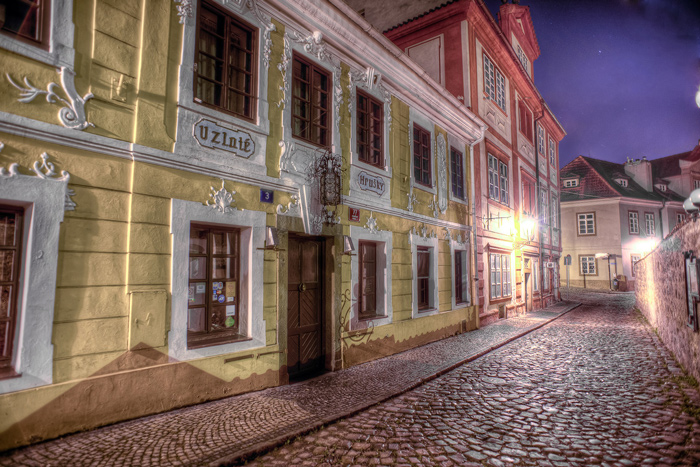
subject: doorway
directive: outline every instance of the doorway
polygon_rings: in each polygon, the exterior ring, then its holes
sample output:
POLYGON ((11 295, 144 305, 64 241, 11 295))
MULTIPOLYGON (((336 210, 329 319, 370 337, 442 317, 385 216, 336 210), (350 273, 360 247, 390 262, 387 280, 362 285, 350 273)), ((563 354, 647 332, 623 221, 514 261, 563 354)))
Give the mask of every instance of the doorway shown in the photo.
POLYGON ((532 311, 532 299, 531 282, 530 278, 531 274, 529 273, 524 273, 525 279, 525 298, 526 312, 532 311))
POLYGON ((324 368, 323 311, 323 263, 324 241, 317 238, 295 237, 290 236, 288 244, 288 275, 287 336, 287 369, 290 379, 299 379, 317 373, 324 368))

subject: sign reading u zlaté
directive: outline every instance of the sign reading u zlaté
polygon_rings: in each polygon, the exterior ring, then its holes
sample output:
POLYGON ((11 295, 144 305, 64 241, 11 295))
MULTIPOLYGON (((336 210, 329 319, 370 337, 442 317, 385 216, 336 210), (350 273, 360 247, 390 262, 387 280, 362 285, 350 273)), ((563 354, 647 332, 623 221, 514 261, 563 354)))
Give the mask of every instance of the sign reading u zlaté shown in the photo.
POLYGON ((227 128, 220 126, 214 122, 204 119, 199 121, 195 124, 193 129, 195 138, 200 145, 206 147, 214 149, 221 149, 235 154, 241 157, 248 158, 255 152, 255 144, 251 136, 246 132, 227 128))
POLYGON ((357 181, 360 188, 365 191, 372 191, 380 196, 384 193, 385 189, 385 182, 383 178, 379 176, 375 176, 371 175, 364 171, 361 171, 357 177, 357 181))

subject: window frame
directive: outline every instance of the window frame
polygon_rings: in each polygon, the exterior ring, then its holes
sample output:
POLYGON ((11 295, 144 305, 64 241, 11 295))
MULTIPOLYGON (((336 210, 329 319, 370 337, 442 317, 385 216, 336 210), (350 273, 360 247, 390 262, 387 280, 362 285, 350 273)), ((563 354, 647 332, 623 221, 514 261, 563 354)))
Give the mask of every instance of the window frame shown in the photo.
POLYGON ((412 319, 430 316, 439 313, 439 242, 437 237, 424 237, 413 233, 409 233, 409 242, 411 246, 412 286, 412 319), (418 250, 426 247, 430 253, 430 257, 429 272, 430 272, 428 289, 430 302, 428 308, 418 308, 419 297, 418 274, 417 266, 418 264, 418 250))
POLYGON ((366 329, 370 326, 378 326, 392 323, 393 318, 392 297, 392 261, 391 254, 393 243, 393 235, 391 231, 379 231, 373 234, 361 226, 350 226, 349 234, 354 244, 358 246, 357 253, 351 256, 350 266, 353 301, 352 312, 350 316, 350 330, 366 329), (376 281, 376 316, 360 317, 360 297, 359 292, 360 264, 359 245, 363 242, 370 242, 376 244, 376 281))
POLYGON ((3 28, 0 28, 0 34, 1 34, 14 40, 28 44, 46 51, 50 51, 51 33, 51 17, 52 9, 51 0, 33 0, 34 3, 38 3, 38 7, 41 11, 37 15, 37 31, 38 39, 35 39, 5 30, 3 24, 3 28))
POLYGON ((6 338, 10 337, 5 342, 5 349, 0 348, 0 379, 6 379, 20 376, 13 364, 16 347, 16 331, 20 313, 18 301, 22 284, 24 242, 24 225, 25 209, 21 206, 1 204, 0 213, 7 214, 13 213, 15 217, 14 228, 14 245, 6 245, 0 246, 0 251, 12 251, 14 255, 12 270, 13 274, 11 279, 6 281, 0 281, 0 293, 4 287, 10 286, 9 298, 9 316, 0 318, 0 323, 7 322, 6 338))
POLYGON ((553 229, 558 229, 559 225, 558 218, 558 198, 555 192, 551 191, 549 195, 550 197, 549 207, 550 211, 550 224, 553 229))
POLYGON ((500 158, 488 151, 487 152, 488 182, 489 184, 489 199, 493 200, 505 206, 510 207, 509 168, 507 163, 500 158), (495 191, 496 197, 493 196, 495 191))
POLYGON ((326 149, 331 149, 333 142, 333 97, 332 92, 334 80, 332 72, 308 59, 296 51, 292 53, 291 76, 291 133, 293 138, 314 146, 326 149), (308 102, 310 111, 308 119, 303 118, 295 113, 295 102, 303 99, 295 95, 294 89, 297 82, 301 82, 309 86, 309 97, 308 102), (314 103, 314 78, 316 72, 326 79, 327 87, 325 94, 328 105, 325 109, 319 105, 314 103), (324 126, 313 123, 313 116, 316 109, 320 109, 327 114, 327 124, 324 126), (295 124, 298 121, 308 122, 310 138, 308 138, 296 133, 295 124), (300 76, 296 75, 297 63, 303 66, 309 66, 309 81, 302 81, 300 76), (313 137, 314 130, 319 128, 326 131, 327 144, 317 141, 313 137))
POLYGON ((577 236, 596 236, 596 217, 595 212, 583 212, 581 213, 576 213, 577 225, 577 236), (587 223, 588 219, 586 219, 586 229, 584 233, 581 233, 581 216, 587 216, 592 215, 592 221, 593 233, 588 233, 587 223))
POLYGON ((507 299, 512 297, 512 263, 510 253, 489 252, 489 297, 491 301, 497 301, 507 299), (507 294, 505 292, 505 287, 509 288, 507 294))
POLYGON ((676 225, 681 224, 686 221, 686 214, 682 212, 678 212, 677 210, 676 215, 676 221, 677 219, 676 225))
POLYGON ((358 319, 363 320, 372 319, 385 316, 378 314, 379 307, 377 306, 378 296, 378 289, 377 285, 378 277, 377 271, 379 267, 378 260, 378 246, 377 242, 364 240, 358 241, 358 319), (365 262, 362 248, 371 246, 374 250, 374 259, 372 264, 374 265, 373 287, 374 299, 373 308, 370 313, 363 312, 363 303, 365 303, 364 284, 364 280, 365 262))
POLYGON ((430 289, 432 259, 433 255, 430 247, 426 246, 419 246, 417 249, 416 276, 417 284, 417 303, 418 311, 420 312, 428 310, 432 308, 430 289), (427 258, 427 276, 421 276, 418 264, 421 260, 421 257, 427 258), (422 300, 422 294, 423 286, 424 284, 425 301, 422 300))
POLYGON ((641 255, 637 254, 630 254, 631 274, 632 277, 635 277, 635 264, 641 260, 641 255), (635 258, 636 256, 637 260, 635 262, 635 258))
POLYGON ((521 171, 521 182, 522 194, 521 211, 523 216, 536 217, 537 215, 537 205, 536 184, 533 177, 521 171))
POLYGON ((412 139, 411 137, 413 152, 413 171, 412 175, 415 184, 429 188, 433 188, 432 179, 432 166, 433 162, 432 145, 432 133, 414 121, 412 131, 412 139), (426 159, 424 151, 427 147, 427 153, 428 171, 423 170, 423 163, 426 159), (416 153, 416 143, 423 151, 418 155, 416 153), (423 137, 427 137, 429 146, 423 145, 423 137), (416 170, 420 170, 421 174, 421 179, 416 178, 416 170), (417 168, 416 164, 418 156, 420 159, 421 166, 417 168), (427 176, 427 182, 423 181, 424 176, 427 176), (418 142, 416 139, 417 132, 419 137, 418 142))
POLYGON ((518 129, 523 136, 530 142, 534 142, 534 134, 532 125, 532 121, 533 115, 532 113, 525 103, 522 97, 518 101, 518 129))
POLYGON ((484 94, 486 98, 494 102, 499 109, 505 114, 507 107, 505 78, 493 61, 484 50, 483 53, 483 72, 484 94))
MULTIPOLYGON (((384 141, 384 103, 364 90, 356 88, 356 121, 355 125, 356 129, 355 135, 356 139, 356 149, 358 161, 359 161, 382 170, 385 168, 384 141), (378 138, 380 145, 377 150, 379 154, 379 159, 375 164, 368 159, 363 158, 363 153, 360 149, 360 135, 362 131, 368 132, 370 140, 374 138, 378 138), (367 119, 370 123, 368 128, 360 127, 360 112, 365 114, 367 119), (369 108, 372 105, 376 105, 380 113, 379 118, 374 118, 369 108), (375 132, 372 129, 372 122, 379 120, 379 134, 375 136, 375 132), (360 102, 363 98, 367 100, 368 108, 366 112, 362 112, 360 102)), ((371 141, 367 141, 366 145, 368 152, 372 152, 371 145, 371 141)))
MULTIPOLYGON (((248 339, 248 335, 238 332, 240 321, 239 317, 236 323, 236 331, 227 332, 223 331, 212 331, 211 317, 214 307, 218 307, 213 300, 213 284, 217 282, 236 282, 233 304, 240 313, 241 285, 241 257, 240 253, 241 243, 240 229, 232 226, 215 226, 193 222, 190 225, 190 232, 195 229, 207 232, 207 251, 203 254, 197 254, 193 255, 190 247, 189 252, 190 268, 192 263, 192 258, 206 258, 205 263, 206 274, 204 279, 193 279, 188 276, 188 287, 196 286, 200 282, 206 282, 204 294, 205 300, 204 306, 198 305, 192 305, 188 302, 187 350, 226 344, 248 339), (213 254, 213 238, 215 233, 235 233, 235 254, 213 254), (216 259, 227 259, 232 256, 234 260, 234 274, 227 278, 214 278, 212 274, 212 267, 216 259), (205 331, 201 332, 191 331, 189 326, 190 310, 203 308, 205 315, 205 331)), ((231 306, 228 301, 218 303, 225 303, 225 307, 231 306)))
POLYGON ((578 187, 579 185, 579 180, 575 178, 570 178, 568 179, 564 179, 563 182, 563 187, 565 188, 578 187))
POLYGON ((450 164, 451 172, 450 176, 451 184, 451 192, 452 196, 462 201, 466 201, 465 171, 464 154, 453 146, 450 144, 450 164), (455 193, 455 188, 457 188, 458 193, 455 193))
POLYGON ((452 275, 451 280, 452 288, 451 301, 453 310, 462 307, 471 305, 471 276, 470 278, 471 260, 470 254, 471 252, 470 243, 468 240, 462 243, 457 242, 453 238, 450 242, 450 256, 452 259, 452 275), (461 275, 458 275, 457 264, 459 260, 461 268, 461 275), (458 288, 461 293, 461 302, 458 298, 458 288), (461 259, 457 260, 458 256, 461 259))
POLYGON ((533 295, 535 292, 539 293, 539 259, 533 257, 532 262, 533 266, 532 267, 533 292, 533 295))
POLYGON ((548 146, 549 152, 549 162, 551 167, 556 167, 556 147, 554 139, 550 136, 548 139, 549 147, 548 146))
POLYGON ((540 185, 539 189, 540 215, 540 220, 541 224, 549 226, 549 191, 546 186, 540 185))
POLYGON ((647 237, 656 237, 656 230, 655 217, 654 213, 645 212, 645 233, 647 237), (650 228, 651 225, 651 230, 650 228))
POLYGON ((640 235, 639 224, 639 212, 635 210, 628 210, 628 231, 629 235, 640 235), (633 224, 636 223, 635 229, 633 229, 633 224))
MULTIPOLYGON (((211 0, 201 0, 197 6, 197 16, 195 31, 194 66, 192 82, 193 87, 192 94, 195 103, 250 122, 255 122, 257 118, 258 102, 260 98, 258 88, 259 59, 258 54, 259 29, 211 0), (221 86, 221 105, 208 102, 198 96, 198 81, 200 77, 199 56, 203 53, 200 49, 201 42, 203 9, 206 9, 224 19, 225 25, 223 39, 223 56, 221 60, 223 68, 221 86), (232 90, 231 82, 235 80, 229 80, 230 57, 231 39, 230 26, 233 23, 250 34, 250 49, 245 52, 250 59, 250 73, 245 73, 250 75, 250 92, 241 94, 249 98, 249 113, 241 112, 227 108, 229 93, 242 95, 232 90)), ((216 84, 216 81, 201 75, 205 81, 216 84)))
POLYGON ((598 276, 597 258, 595 258, 595 255, 579 255, 579 275, 584 276, 598 276), (590 263, 589 259, 593 258, 592 259, 593 263, 593 273, 589 272, 584 273, 583 270, 584 258, 586 259, 585 263, 589 264, 588 269, 590 270, 590 263))

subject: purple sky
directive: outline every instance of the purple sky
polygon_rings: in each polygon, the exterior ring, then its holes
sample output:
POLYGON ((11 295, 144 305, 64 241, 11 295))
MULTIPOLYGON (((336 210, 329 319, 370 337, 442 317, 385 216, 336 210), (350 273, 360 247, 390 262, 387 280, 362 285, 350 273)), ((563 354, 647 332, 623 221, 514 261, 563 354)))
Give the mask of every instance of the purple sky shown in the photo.
MULTIPOLYGON (((700 111, 694 100, 700 86, 700 0, 523 0, 520 4, 529 5, 541 53, 534 63, 534 80, 542 95, 567 132, 560 146, 560 162, 562 167, 580 154, 616 162, 624 162, 627 157, 652 159, 691 150, 700 140, 700 111)), ((501 4, 501 0, 485 0, 494 16, 501 4)))

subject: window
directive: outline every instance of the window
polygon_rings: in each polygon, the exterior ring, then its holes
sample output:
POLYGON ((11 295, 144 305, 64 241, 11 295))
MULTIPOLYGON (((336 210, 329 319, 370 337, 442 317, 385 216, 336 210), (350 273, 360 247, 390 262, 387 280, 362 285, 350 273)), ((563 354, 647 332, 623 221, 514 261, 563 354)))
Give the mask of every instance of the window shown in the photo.
POLYGON ((22 230, 24 209, 18 207, 6 206, 0 206, 0 304, 2 312, 0 316, 0 379, 17 376, 13 366, 14 339, 18 316, 18 305, 22 252, 22 242, 23 234, 22 230))
POLYGON ((469 285, 467 272, 468 270, 468 258, 466 250, 457 250, 454 252, 455 266, 454 274, 455 292, 455 304, 464 303, 468 302, 468 287, 469 285))
POLYGON ((529 74, 529 70, 528 65, 529 61, 526 55, 522 49, 520 45, 516 45, 516 50, 515 50, 519 60, 528 74, 529 74))
POLYGON ((195 101, 202 103, 247 119, 254 119, 257 102, 256 95, 256 30, 249 25, 229 15, 209 2, 203 1, 200 5, 198 17, 198 29, 195 77, 195 101))
POLYGON ((358 89, 357 94, 357 148, 359 160, 367 163, 376 167, 383 168, 383 106, 381 102, 358 89))
POLYGON ((495 66, 485 53, 484 56, 484 93, 504 111, 506 110, 505 87, 505 78, 495 66))
POLYGON ((519 129, 522 134, 526 136, 529 141, 533 141, 532 116, 532 112, 528 109, 523 100, 518 101, 519 119, 519 129))
POLYGON ((452 147, 450 151, 451 163, 451 170, 452 192, 453 196, 462 200, 466 199, 465 198, 464 173, 464 167, 463 154, 452 147))
POLYGON ((694 180, 694 189, 696 189, 700 188, 700 180, 694 180))
POLYGON ((632 277, 635 277, 635 268, 636 264, 640 259, 641 258, 640 255, 636 254, 632 254, 630 258, 631 258, 631 273, 632 277))
POLYGON ((549 212, 548 193, 547 188, 541 185, 540 190, 540 212, 541 214, 540 219, 543 225, 549 225, 549 212))
POLYGON ((656 232, 655 231, 655 221, 654 214, 652 213, 645 213, 645 232, 647 236, 655 236, 656 232))
POLYGON ((558 217, 557 200, 554 194, 552 194, 551 197, 551 224, 552 228, 557 228, 558 226, 558 217))
POLYGON ((490 198, 496 200, 500 200, 499 188, 498 167, 498 161, 494 155, 488 154, 488 166, 489 188, 489 194, 490 198))
POLYGON ((542 126, 538 125, 537 126, 537 149, 539 154, 544 154, 545 152, 545 141, 544 130, 542 126))
POLYGON ((238 228, 214 228, 196 224, 192 224, 190 231, 187 336, 188 348, 195 348, 226 343, 247 337, 241 333, 239 316, 240 308, 239 288, 240 278, 240 236, 238 228))
POLYGON ((685 214, 683 213, 677 213, 677 224, 680 224, 684 222, 686 218, 685 214))
POLYGON ((418 310, 423 310, 431 308, 430 291, 431 252, 429 247, 418 247, 417 252, 417 268, 418 302, 418 310))
POLYGON ((535 259, 534 261, 533 259, 532 277, 533 283, 533 291, 537 292, 538 290, 539 292, 539 261, 535 259))
POLYGON ((639 234, 639 224, 638 213, 635 211, 629 211, 628 213, 629 227, 629 234, 639 234))
POLYGON ((490 298, 494 299, 511 296, 512 293, 511 282, 510 255, 506 254, 490 254, 490 273, 491 281, 490 298))
POLYGON ((667 188, 667 186, 663 184, 660 184, 656 185, 659 190, 663 192, 666 192, 667 188))
POLYGON ((33 44, 41 47, 45 49, 49 49, 49 35, 51 19, 50 14, 51 9, 49 0, 38 0, 34 1, 28 0, 19 1, 15 0, 11 1, 5 0, 0 3, 4 14, 2 18, 3 22, 0 31, 4 34, 15 38, 21 41, 33 44))
POLYGON ((373 242, 359 242, 359 318, 364 319, 377 316, 377 244, 373 242))
POLYGON ((431 137, 429 132, 418 125, 414 124, 413 133, 414 167, 414 178, 416 182, 422 185, 431 186, 431 137))
POLYGON ((626 179, 617 179, 615 180, 620 186, 625 187, 629 186, 628 185, 628 180, 626 179))
POLYGON ((564 187, 568 188, 569 187, 577 187, 578 185, 578 179, 567 179, 563 181, 564 185, 564 187))
POLYGON ((329 92, 331 80, 329 73, 317 66, 299 57, 295 53, 293 61, 292 86, 293 90, 292 121, 293 136, 322 147, 329 147, 331 141, 330 118, 330 97, 329 92))
POLYGON ((581 213, 577 214, 578 224, 578 235, 595 235, 595 213, 581 213))
POLYGON ((556 166, 556 148, 554 140, 551 138, 549 138, 549 161, 551 166, 554 167, 556 166))
POLYGON ((581 275, 597 275, 596 268, 596 261, 594 256, 580 256, 580 269, 581 275))
POLYGON ((508 174, 508 168, 506 164, 500 161, 499 160, 500 185, 501 203, 508 205, 509 203, 508 174))
POLYGON ((534 181, 527 176, 523 175, 523 196, 522 211, 524 215, 532 216, 536 216, 536 204, 535 185, 534 181))

